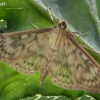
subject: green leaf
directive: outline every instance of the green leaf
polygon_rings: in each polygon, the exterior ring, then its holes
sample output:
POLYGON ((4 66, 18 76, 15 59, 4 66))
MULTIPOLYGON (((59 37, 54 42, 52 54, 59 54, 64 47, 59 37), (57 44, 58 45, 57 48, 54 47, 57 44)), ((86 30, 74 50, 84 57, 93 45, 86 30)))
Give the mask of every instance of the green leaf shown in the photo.
POLYGON ((23 98, 23 100, 37 100, 35 99, 42 100, 72 100, 64 96, 43 96, 39 94, 37 95, 36 95, 32 97, 23 98))
POLYGON ((86 95, 80 97, 76 100, 97 100, 92 97, 87 95, 86 95))
MULTIPOLYGON (((38 71, 35 75, 31 76, 21 74, 9 67, 5 64, 1 62, 0 65, 0 99, 5 100, 18 100, 22 98, 23 99, 26 97, 33 96, 37 94, 40 94, 44 96, 56 96, 63 95, 69 97, 67 98, 75 99, 85 94, 93 96, 96 100, 100 98, 100 95, 76 90, 67 90, 56 86, 51 82, 49 77, 46 78, 42 86, 40 88, 39 83, 40 74, 38 71)), ((68 24, 68 28, 72 31, 74 30, 80 32, 80 33, 84 33, 88 32, 88 35, 84 37, 82 37, 85 42, 92 48, 94 48, 94 50, 98 52, 100 48, 100 40, 99 25, 96 19, 91 10, 89 5, 86 0, 42 0, 44 3, 49 5, 53 14, 56 14, 57 18, 59 15, 59 19, 62 20, 62 19, 66 20, 67 24, 68 24), (95 44, 91 46, 90 44, 95 44)), ((7 22, 7 26, 6 31, 10 32, 11 31, 28 30, 35 29, 35 27, 31 25, 30 21, 29 20, 35 25, 40 28, 49 27, 53 25, 53 24, 47 11, 43 8, 44 6, 41 7, 40 0, 38 0, 38 1, 40 5, 38 5, 35 1, 31 0, 0 0, 0 3, 5 3, 5 5, 4 6, 0 6, 0 19, 2 19, 6 21, 7 22)), ((95 58, 100 64, 100 56, 97 55, 92 52, 91 54, 95 57, 95 58)), ((2 26, 4 30, 5 30, 5 27, 2 26)), ((56 18, 55 21, 57 22, 56 18)))

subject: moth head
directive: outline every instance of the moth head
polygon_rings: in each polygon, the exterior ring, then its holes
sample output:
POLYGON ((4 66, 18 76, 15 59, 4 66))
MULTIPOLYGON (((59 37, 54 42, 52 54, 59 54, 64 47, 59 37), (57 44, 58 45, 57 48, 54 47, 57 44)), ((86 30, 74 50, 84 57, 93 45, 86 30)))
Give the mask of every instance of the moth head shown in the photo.
POLYGON ((65 22, 66 21, 63 21, 57 25, 62 28, 66 28, 67 26, 65 22))

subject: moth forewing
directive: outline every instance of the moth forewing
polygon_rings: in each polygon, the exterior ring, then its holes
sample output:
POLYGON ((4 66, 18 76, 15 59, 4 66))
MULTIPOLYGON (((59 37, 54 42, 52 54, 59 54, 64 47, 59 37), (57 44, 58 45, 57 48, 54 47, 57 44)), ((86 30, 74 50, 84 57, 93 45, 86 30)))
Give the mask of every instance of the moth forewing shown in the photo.
POLYGON ((10 36, 8 37, 17 35, 30 34, 36 34, 41 33, 50 32, 51 31, 53 27, 49 28, 39 29, 33 30, 23 31, 13 32, 9 32, 0 34, 0 38, 2 38, 4 36, 10 36))
POLYGON ((87 53, 76 41, 73 37, 72 33, 71 33, 68 31, 65 33, 66 32, 61 30, 65 30, 63 22, 62 23, 60 27, 59 25, 59 32, 61 32, 62 36, 61 41, 63 45, 58 46, 58 50, 55 53, 55 54, 49 62, 47 69, 51 76, 52 81, 59 86, 65 88, 80 89, 89 91, 94 92, 100 92, 100 79, 99 81, 100 76, 99 71, 100 73, 100 65, 96 62, 94 58, 87 53), (60 52, 64 52, 65 53, 65 57, 63 54, 63 58, 67 60, 65 61, 62 60, 64 59, 58 59, 60 58, 62 53, 60 52), (63 38, 67 37, 66 38, 66 39, 63 38), (62 48, 64 49, 61 49, 62 48))
POLYGON ((83 49, 83 47, 79 45, 75 39, 73 38, 72 33, 68 31, 68 33, 67 31, 68 37, 75 46, 79 49, 81 50, 79 51, 81 51, 88 57, 91 62, 93 62, 96 67, 100 68, 100 66, 94 58, 88 53, 87 53, 85 49, 83 49))

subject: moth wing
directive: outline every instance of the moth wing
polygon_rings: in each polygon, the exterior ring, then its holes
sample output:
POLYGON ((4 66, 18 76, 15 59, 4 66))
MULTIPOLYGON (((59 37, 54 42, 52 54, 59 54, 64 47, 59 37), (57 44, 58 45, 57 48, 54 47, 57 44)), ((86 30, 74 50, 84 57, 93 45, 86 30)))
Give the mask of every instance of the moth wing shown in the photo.
POLYGON ((6 62, 9 65, 15 69, 22 73, 32 74, 40 68, 43 64, 47 57, 49 52, 50 52, 49 37, 52 32, 52 28, 49 28, 45 29, 41 29, 34 31, 19 32, 9 33, 0 34, 0 61, 6 62))
MULTIPOLYGON (((52 82, 57 85, 64 88, 71 89, 71 88, 74 89, 80 89, 93 92, 100 92, 100 68, 99 64, 97 67, 91 60, 91 59, 88 58, 86 54, 82 52, 79 48, 79 46, 77 46, 70 40, 73 39, 75 38, 71 37, 71 39, 69 37, 65 36, 63 36, 60 42, 60 44, 56 53, 54 57, 50 62, 49 67, 48 65, 47 69, 51 77, 52 82)), ((75 39, 74 42, 76 42, 75 39)))

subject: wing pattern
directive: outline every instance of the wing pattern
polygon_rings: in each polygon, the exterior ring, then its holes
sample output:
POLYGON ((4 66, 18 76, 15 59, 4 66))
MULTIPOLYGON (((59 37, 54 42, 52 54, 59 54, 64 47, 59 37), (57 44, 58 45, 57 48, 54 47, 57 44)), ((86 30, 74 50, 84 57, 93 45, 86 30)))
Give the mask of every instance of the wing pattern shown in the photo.
MULTIPOLYGON (((20 72, 28 74, 32 74, 39 69, 39 67, 43 64, 45 59, 47 59, 48 52, 50 52, 50 49, 48 39, 50 34, 50 30, 48 33, 47 31, 42 34, 40 33, 36 33, 28 35, 27 34, 23 35, 6 36, 1 35, 0 42, 0 60, 5 62, 11 66, 12 67, 16 69, 20 72)), ((7 34, 9 34, 8 32, 7 34)))
POLYGON ((40 69, 41 73, 40 81, 40 85, 41 85, 47 75, 48 74, 49 74, 53 83, 61 87, 69 89, 79 89, 86 90, 92 92, 100 92, 100 65, 83 49, 75 40, 70 32, 66 31, 66 26, 63 21, 62 23, 61 23, 57 26, 51 27, 53 28, 42 29, 31 32, 31 34, 27 33, 30 31, 27 31, 24 35, 22 31, 20 35, 17 31, 17 33, 10 33, 0 34, 0 60, 7 63, 9 65, 15 69, 22 73, 28 74, 32 74, 36 72, 36 71, 40 69))
POLYGON ((100 92, 100 68, 99 64, 98 67, 79 49, 70 39, 70 38, 75 39, 72 37, 70 37, 66 35, 65 37, 64 33, 60 42, 60 44, 56 53, 53 59, 51 60, 50 64, 51 65, 47 67, 49 74, 50 72, 51 79, 53 82, 55 84, 61 87, 69 89, 79 89, 88 91, 93 92, 100 92))

